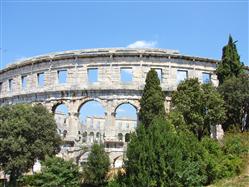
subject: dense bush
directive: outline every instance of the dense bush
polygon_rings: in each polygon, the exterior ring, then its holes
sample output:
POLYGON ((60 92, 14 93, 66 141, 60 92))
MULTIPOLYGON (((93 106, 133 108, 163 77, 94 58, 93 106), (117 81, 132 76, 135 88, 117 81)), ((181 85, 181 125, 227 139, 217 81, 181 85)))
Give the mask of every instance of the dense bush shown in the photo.
POLYGON ((74 162, 70 161, 66 161, 61 158, 56 157, 52 157, 52 158, 48 157, 42 164, 42 169, 41 173, 38 173, 34 175, 28 176, 24 176, 22 179, 23 184, 27 185, 32 187, 32 186, 36 187, 38 186, 42 187, 61 186, 79 187, 80 186, 81 174, 80 174, 78 166, 72 163, 74 162))
POLYGON ((248 136, 226 135, 223 142, 222 142, 206 137, 200 141, 191 133, 185 130, 178 131, 173 129, 171 124, 169 121, 161 120, 155 120, 152 125, 147 128, 141 125, 138 128, 136 133, 132 135, 131 141, 128 146, 127 155, 128 160, 125 163, 126 175, 122 175, 118 176, 116 181, 109 182, 109 186, 201 186, 210 184, 217 180, 224 178, 233 176, 239 173, 242 168, 243 158, 243 154, 248 152, 248 143, 244 143, 246 139, 248 140, 248 136))
POLYGON ((178 134, 174 131, 172 131, 172 125, 164 120, 159 119, 154 121, 152 125, 145 129, 143 125, 139 126, 136 133, 132 137, 127 152, 127 156, 128 160, 125 164, 126 172, 126 176, 121 178, 120 183, 121 185, 132 186, 136 185, 137 186, 197 186, 206 182, 205 167, 203 160, 204 157, 203 153, 204 153, 203 149, 198 142, 197 138, 193 135, 189 133, 182 132, 178 134))

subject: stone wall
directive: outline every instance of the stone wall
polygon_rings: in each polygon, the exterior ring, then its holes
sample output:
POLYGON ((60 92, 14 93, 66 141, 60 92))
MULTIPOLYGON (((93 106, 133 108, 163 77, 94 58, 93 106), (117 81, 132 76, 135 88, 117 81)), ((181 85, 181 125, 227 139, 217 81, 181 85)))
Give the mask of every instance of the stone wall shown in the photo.
MULTIPOLYGON (((80 107, 89 101, 95 100, 99 102, 105 110, 105 130, 104 128, 105 137, 103 141, 119 142, 117 134, 117 127, 115 121, 115 116, 117 107, 124 103, 129 103, 135 107, 138 113, 140 107, 139 102, 145 83, 146 75, 151 68, 156 69, 160 74, 161 86, 166 95, 165 100, 165 109, 168 113, 170 109, 170 94, 177 88, 179 77, 179 71, 186 73, 186 78, 198 78, 202 83, 204 73, 210 75, 210 80, 216 87, 218 83, 217 77, 214 72, 216 68, 217 60, 183 55, 176 51, 171 50, 149 49, 94 49, 90 50, 86 50, 68 51, 38 56, 14 64, 0 71, 0 105, 22 103, 40 103, 47 107, 53 113, 56 107, 61 104, 67 105, 69 115, 66 119, 57 116, 57 121, 60 121, 60 133, 66 130, 65 141, 73 142, 73 148, 65 146, 61 153, 68 155, 75 158, 81 151, 74 151, 81 146, 83 129, 79 121, 79 113, 80 107), (132 81, 123 83, 121 71, 125 68, 130 68, 132 73, 132 81), (97 69, 97 82, 90 82, 89 77, 89 71, 93 68, 97 69), (66 71, 66 81, 60 84, 59 71, 66 71), (44 84, 40 85, 38 78, 42 74, 44 78, 44 84), (23 82, 23 77, 25 77, 25 88, 23 82)), ((111 150, 111 154, 120 156, 119 148, 116 152, 111 150)), ((122 150, 124 151, 125 144, 122 150)))

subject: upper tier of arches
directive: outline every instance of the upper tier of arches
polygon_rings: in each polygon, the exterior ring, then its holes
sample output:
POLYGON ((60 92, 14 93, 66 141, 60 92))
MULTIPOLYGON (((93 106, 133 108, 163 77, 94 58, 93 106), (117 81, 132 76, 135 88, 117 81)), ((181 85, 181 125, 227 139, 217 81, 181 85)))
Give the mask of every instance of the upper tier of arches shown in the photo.
POLYGON ((146 75, 151 68, 156 69, 159 78, 161 82, 161 86, 164 91, 171 91, 175 89, 180 81, 186 78, 197 78, 202 82, 211 82, 215 85, 218 85, 217 77, 214 73, 218 61, 210 59, 197 57, 193 57, 181 55, 176 51, 169 50, 149 49, 99 49, 97 50, 86 50, 70 51, 45 55, 31 58, 10 66, 0 71, 0 103, 6 98, 35 94, 36 98, 45 93, 55 93, 60 97, 74 97, 76 92, 82 91, 87 92, 94 92, 98 91, 101 96, 101 91, 115 92, 114 95, 125 90, 142 90, 145 84, 146 75))

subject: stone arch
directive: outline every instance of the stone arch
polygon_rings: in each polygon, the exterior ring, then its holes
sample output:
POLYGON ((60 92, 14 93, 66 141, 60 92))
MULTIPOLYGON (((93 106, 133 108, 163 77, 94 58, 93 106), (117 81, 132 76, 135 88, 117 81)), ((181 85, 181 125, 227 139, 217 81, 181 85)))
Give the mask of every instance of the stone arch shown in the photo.
POLYGON ((83 125, 83 124, 87 126, 91 124, 90 128, 96 128, 96 125, 100 127, 105 117, 106 113, 106 109, 105 105, 106 105, 104 101, 97 98, 87 98, 83 100, 81 100, 79 101, 77 107, 78 105, 77 111, 79 122, 79 124, 83 125), (96 103, 96 107, 95 105, 96 103))
POLYGON ((87 142, 88 135, 86 130, 83 134, 82 132, 82 142, 85 143, 87 142))
POLYGON ((89 156, 90 152, 88 148, 81 150, 80 154, 76 157, 76 163, 77 165, 81 165, 85 163, 83 162, 87 162, 88 154, 89 156))
POLYGON ((122 133, 118 133, 118 139, 119 141, 123 141, 123 134, 122 133))
POLYGON ((129 100, 124 100, 117 102, 118 103, 114 106, 114 110, 113 113, 116 114, 116 111, 118 107, 124 104, 128 104, 132 105, 136 110, 138 114, 139 109, 140 111, 140 106, 139 101, 129 100))
POLYGON ((78 106, 77 111, 79 114, 81 107, 82 109, 82 106, 89 102, 94 101, 95 101, 101 104, 101 105, 104 109, 106 111, 107 106, 107 102, 98 98, 93 98, 87 97, 89 98, 86 98, 82 100, 79 101, 79 105, 78 106))
POLYGON ((100 142, 100 137, 101 139, 100 134, 100 132, 97 132, 95 136, 95 140, 96 142, 100 142))
POLYGON ((50 110, 52 111, 53 115, 55 111, 58 106, 64 104, 67 108, 69 112, 69 109, 70 107, 68 102, 61 100, 60 101, 52 102, 51 105, 51 109, 50 110))
POLYGON ((91 131, 89 134, 89 141, 90 143, 94 143, 94 132, 91 131))
POLYGON ((118 156, 114 158, 113 157, 112 167, 115 168, 121 168, 123 165, 123 154, 118 156), (118 162, 119 160, 119 164, 118 162))
POLYGON ((126 133, 125 136, 125 142, 129 142, 130 140, 130 133, 126 133))

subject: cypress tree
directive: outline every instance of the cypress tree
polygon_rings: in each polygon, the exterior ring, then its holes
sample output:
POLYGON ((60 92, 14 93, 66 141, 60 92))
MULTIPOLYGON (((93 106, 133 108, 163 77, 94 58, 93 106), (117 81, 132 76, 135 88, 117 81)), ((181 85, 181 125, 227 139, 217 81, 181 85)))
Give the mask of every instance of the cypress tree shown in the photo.
POLYGON ((157 72, 153 69, 151 69, 148 73, 146 79, 146 83, 144 88, 142 97, 140 100, 140 104, 141 108, 139 112, 139 119, 142 124, 143 124, 147 127, 150 125, 154 118, 162 117, 163 119, 165 116, 165 111, 164 104, 165 96, 160 85, 160 81, 158 77, 157 72))
POLYGON ((237 51, 236 42, 236 41, 234 42, 232 37, 230 34, 229 37, 228 43, 227 45, 223 47, 222 59, 217 68, 217 74, 220 85, 221 84, 223 83, 225 79, 233 77, 239 77, 237 76, 243 73, 243 65, 240 61, 240 57, 237 51))
POLYGON ((83 166, 83 170, 84 180, 85 184, 96 186, 104 186, 104 185, 106 182, 106 176, 109 170, 110 162, 108 154, 105 152, 104 147, 105 146, 101 145, 95 143, 95 144, 92 145, 91 151, 88 157, 87 162, 85 166, 83 166))

